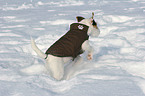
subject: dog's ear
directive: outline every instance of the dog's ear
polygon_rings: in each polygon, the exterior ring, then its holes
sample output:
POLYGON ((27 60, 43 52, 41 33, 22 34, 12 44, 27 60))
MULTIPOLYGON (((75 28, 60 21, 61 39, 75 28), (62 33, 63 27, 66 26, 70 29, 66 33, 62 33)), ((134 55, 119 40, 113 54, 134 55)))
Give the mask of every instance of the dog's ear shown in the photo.
POLYGON ((92 25, 94 26, 98 25, 97 24, 94 19, 92 25))
POLYGON ((82 21, 82 20, 86 18, 79 16, 76 17, 78 22, 82 21))

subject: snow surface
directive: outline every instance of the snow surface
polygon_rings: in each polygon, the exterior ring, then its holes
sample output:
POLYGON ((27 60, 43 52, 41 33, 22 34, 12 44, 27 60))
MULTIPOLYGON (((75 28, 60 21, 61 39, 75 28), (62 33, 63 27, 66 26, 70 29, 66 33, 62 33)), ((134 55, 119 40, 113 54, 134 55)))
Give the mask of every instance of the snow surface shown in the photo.
POLYGON ((0 0, 0 96, 145 96, 145 0, 0 0), (74 16, 78 16, 91 17, 91 12, 95 12, 95 18, 101 31, 100 37, 96 38, 90 37, 91 43, 95 50, 94 54, 94 58, 91 62, 84 59, 84 63, 78 65, 78 67, 67 70, 71 77, 67 80, 57 81, 52 79, 49 75, 45 73, 31 74, 23 74, 20 70, 27 67, 34 68, 32 71, 36 71, 41 70, 39 65, 44 65, 45 61, 37 56, 35 52, 31 49, 30 42, 30 35, 34 38, 39 48, 45 52, 49 46, 61 36, 67 32, 71 23, 76 21, 74 16))

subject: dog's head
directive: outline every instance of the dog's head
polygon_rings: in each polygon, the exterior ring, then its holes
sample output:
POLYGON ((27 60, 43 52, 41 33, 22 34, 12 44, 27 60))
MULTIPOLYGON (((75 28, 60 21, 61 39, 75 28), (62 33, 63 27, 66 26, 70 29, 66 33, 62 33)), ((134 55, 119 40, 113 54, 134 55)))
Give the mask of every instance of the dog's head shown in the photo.
POLYGON ((79 16, 76 17, 78 22, 85 25, 89 26, 88 33, 88 35, 93 36, 98 36, 100 33, 100 31, 97 25, 97 24, 94 19, 94 13, 92 13, 92 17, 90 18, 86 18, 79 16))

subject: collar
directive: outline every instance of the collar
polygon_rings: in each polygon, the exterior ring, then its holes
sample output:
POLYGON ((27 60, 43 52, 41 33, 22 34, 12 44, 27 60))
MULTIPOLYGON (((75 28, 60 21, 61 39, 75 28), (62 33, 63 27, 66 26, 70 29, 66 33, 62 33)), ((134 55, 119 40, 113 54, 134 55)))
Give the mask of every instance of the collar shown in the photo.
POLYGON ((78 30, 87 32, 89 27, 89 26, 79 23, 74 23, 70 25, 70 30, 78 30))

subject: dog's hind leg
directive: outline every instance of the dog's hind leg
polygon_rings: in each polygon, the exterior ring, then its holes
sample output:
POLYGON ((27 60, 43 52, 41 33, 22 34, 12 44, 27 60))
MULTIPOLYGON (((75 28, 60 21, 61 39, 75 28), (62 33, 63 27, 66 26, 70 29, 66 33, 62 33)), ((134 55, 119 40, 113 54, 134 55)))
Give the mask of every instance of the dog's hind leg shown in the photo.
POLYGON ((79 68, 80 69, 81 66, 82 68, 81 64, 83 60, 84 59, 80 56, 77 56, 74 61, 71 61, 73 62, 65 67, 64 78, 62 79, 67 80, 68 80, 74 76, 78 73, 78 69, 80 72, 79 68))
POLYGON ((50 55, 48 55, 48 59, 47 57, 46 62, 47 62, 45 66, 51 76, 57 80, 61 80, 63 78, 64 72, 64 62, 62 58, 50 55))

